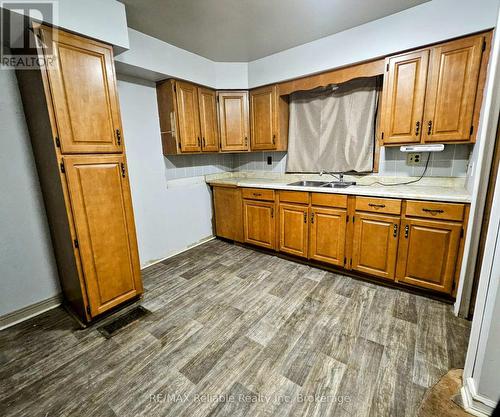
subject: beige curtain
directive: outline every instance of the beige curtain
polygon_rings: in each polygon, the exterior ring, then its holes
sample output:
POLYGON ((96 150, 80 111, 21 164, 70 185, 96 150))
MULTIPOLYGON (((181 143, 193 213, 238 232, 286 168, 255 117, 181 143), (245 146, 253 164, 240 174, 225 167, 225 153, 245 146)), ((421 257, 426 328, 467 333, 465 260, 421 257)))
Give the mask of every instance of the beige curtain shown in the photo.
POLYGON ((322 171, 337 172, 346 172, 350 171, 363 172, 373 171, 373 155, 375 136, 375 121, 377 108, 378 94, 377 78, 360 78, 338 85, 315 90, 293 93, 290 99, 289 141, 286 172, 318 172, 322 171))

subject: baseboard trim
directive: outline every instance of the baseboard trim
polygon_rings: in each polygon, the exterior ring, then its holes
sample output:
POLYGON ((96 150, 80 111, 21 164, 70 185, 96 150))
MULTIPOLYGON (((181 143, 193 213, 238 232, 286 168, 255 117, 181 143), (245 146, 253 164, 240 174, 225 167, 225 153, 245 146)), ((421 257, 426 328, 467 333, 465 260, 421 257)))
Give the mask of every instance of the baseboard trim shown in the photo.
POLYGON ((0 331, 38 315, 55 308, 61 305, 63 300, 61 293, 55 296, 30 305, 10 313, 0 316, 0 331))
POLYGON ((464 407, 465 411, 475 416, 482 417, 486 417, 490 416, 493 412, 496 405, 495 402, 477 393, 472 378, 466 378, 463 386, 461 389, 461 394, 464 407))
MULTIPOLYGON (((55 296, 30 305, 10 313, 0 316, 0 331, 15 325, 50 310, 63 304, 63 297, 61 293, 55 296)), ((164 258, 155 261, 140 269, 144 269, 173 257, 215 239, 215 236, 210 236, 189 247, 174 253, 164 258)))
POLYGON ((208 242, 216 239, 216 236, 210 236, 208 237, 203 239, 199 242, 193 245, 181 250, 167 256, 167 257, 159 259, 147 264, 146 266, 141 266, 141 270, 147 269, 147 268, 171 258, 188 251, 192 249, 202 245, 208 242))

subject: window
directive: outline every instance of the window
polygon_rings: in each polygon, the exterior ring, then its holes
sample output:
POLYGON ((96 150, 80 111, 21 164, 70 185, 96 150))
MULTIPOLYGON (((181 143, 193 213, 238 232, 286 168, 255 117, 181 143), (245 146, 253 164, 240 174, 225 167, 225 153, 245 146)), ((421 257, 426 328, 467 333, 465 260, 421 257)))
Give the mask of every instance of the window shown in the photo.
POLYGON ((355 79, 339 85, 333 85, 323 88, 310 91, 297 92, 290 95, 290 112, 289 141, 287 163, 287 172, 318 172, 322 171, 335 172, 368 172, 373 171, 375 138, 375 128, 378 98, 380 87, 377 77, 355 79))

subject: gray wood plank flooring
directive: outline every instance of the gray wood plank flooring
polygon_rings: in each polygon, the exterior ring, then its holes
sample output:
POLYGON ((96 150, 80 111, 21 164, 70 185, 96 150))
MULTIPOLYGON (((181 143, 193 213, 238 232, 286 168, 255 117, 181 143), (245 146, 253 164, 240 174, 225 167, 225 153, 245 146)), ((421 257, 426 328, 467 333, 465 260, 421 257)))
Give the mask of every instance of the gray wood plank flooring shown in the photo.
POLYGON ((192 417, 297 416, 385 416, 414 417, 426 390, 451 368, 462 367, 470 329, 469 322, 452 316, 451 306, 419 296, 342 276, 220 241, 215 240, 143 270, 145 294, 141 303, 153 313, 107 340, 93 328, 80 330, 63 309, 59 308, 0 332, 0 416, 187 416, 192 417))

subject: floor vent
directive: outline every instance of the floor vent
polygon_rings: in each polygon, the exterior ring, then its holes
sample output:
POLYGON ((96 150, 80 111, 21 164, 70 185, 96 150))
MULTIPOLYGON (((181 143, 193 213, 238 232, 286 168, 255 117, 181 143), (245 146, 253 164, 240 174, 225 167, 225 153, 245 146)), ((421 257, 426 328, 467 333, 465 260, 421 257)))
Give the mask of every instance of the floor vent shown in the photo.
POLYGON ((137 306, 126 313, 103 325, 97 328, 97 329, 102 335, 108 339, 110 338, 129 325, 145 316, 150 314, 150 311, 141 306, 137 306))

